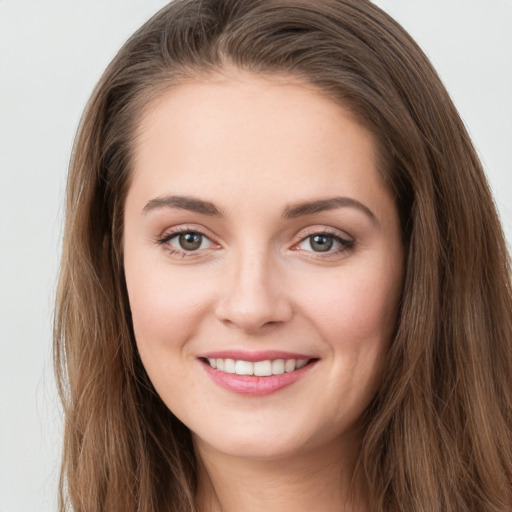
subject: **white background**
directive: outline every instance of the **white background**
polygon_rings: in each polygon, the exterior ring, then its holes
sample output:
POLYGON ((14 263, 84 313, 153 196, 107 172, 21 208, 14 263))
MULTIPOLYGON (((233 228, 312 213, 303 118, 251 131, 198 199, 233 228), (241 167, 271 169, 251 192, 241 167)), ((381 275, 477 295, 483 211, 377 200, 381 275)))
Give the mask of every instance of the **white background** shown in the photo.
MULTIPOLYGON (((61 416, 53 380, 51 358, 52 307, 61 235, 65 175, 73 138, 81 112, 97 79, 124 40, 146 19, 167 2, 160 0, 0 0, 0 512, 48 512, 56 510, 56 490, 60 452, 61 416)), ((378 4, 403 24, 422 46, 437 68, 470 131, 487 171, 510 243, 512 237, 512 0, 376 0, 378 4)))

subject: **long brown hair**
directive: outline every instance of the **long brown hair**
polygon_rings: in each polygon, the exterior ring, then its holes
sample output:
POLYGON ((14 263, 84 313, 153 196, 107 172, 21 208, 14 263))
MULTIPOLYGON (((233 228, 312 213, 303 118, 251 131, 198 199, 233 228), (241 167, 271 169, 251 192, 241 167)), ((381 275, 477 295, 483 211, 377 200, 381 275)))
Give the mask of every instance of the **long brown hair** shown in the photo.
POLYGON ((194 511, 197 466, 189 431, 171 413, 156 394, 142 366, 135 345, 123 272, 122 237, 123 202, 129 185, 134 132, 145 105, 174 84, 232 65, 252 72, 300 77, 349 109, 375 135, 380 151, 380 170, 398 204, 407 256, 404 287, 396 334, 388 358, 383 384, 365 414, 365 431, 359 465, 370 485, 372 510, 379 512, 403 511, 490 512, 512 510, 512 301, 510 269, 505 242, 480 162, 452 102, 427 58, 401 27, 367 0, 175 0, 152 18, 128 40, 103 75, 85 111, 75 143, 69 174, 64 244, 55 323, 55 365, 66 417, 60 507, 63 512, 69 504, 77 512, 121 512, 194 511))

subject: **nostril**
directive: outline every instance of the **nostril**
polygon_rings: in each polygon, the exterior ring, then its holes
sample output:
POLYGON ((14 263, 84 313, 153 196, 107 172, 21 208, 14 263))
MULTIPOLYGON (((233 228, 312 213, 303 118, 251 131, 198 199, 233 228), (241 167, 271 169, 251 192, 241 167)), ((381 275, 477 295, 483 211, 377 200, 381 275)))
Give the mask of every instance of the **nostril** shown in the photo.
POLYGON ((245 332, 258 332, 264 330, 268 330, 287 322, 293 317, 293 311, 291 305, 286 297, 269 293, 259 293, 255 290, 250 291, 237 289, 235 293, 229 295, 224 300, 220 301, 215 311, 217 318, 230 327, 235 327, 245 332))

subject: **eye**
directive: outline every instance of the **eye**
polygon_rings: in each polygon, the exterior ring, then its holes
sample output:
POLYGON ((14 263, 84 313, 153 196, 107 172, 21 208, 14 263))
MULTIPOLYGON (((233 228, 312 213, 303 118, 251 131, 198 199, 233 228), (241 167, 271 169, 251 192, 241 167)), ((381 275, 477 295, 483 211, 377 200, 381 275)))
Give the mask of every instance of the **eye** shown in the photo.
POLYGON ((210 249, 216 245, 204 234, 198 231, 192 230, 184 230, 182 231, 176 231, 167 234, 158 239, 158 243, 165 246, 170 253, 185 256, 190 255, 201 250, 210 249))
POLYGON ((318 252, 326 252, 330 250, 335 243, 334 237, 329 235, 318 234, 310 236, 304 241, 299 245, 303 250, 308 248, 303 246, 308 245, 313 251, 318 252))
POLYGON ((189 232, 185 232, 179 233, 175 235, 169 239, 169 244, 173 247, 183 250, 188 251, 194 251, 207 248, 212 244, 207 237, 200 233, 191 231, 189 232))
POLYGON ((313 233, 302 240, 296 247, 301 250, 318 253, 336 254, 353 247, 354 243, 353 240, 348 240, 332 233, 325 232, 323 233, 313 233))

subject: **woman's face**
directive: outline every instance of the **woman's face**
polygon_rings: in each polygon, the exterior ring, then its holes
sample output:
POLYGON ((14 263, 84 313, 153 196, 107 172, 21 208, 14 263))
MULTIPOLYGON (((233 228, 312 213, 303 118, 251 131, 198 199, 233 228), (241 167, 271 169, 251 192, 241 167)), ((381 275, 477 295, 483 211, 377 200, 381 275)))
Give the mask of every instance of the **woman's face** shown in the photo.
POLYGON ((378 388, 395 325, 402 284, 403 254, 397 209, 376 168, 376 155, 372 136, 342 108, 305 85, 240 72, 174 87, 147 109, 138 129, 133 178, 126 200, 124 243, 125 272, 135 335, 142 362, 159 395, 173 413, 190 428, 199 447, 242 457, 280 457, 352 439, 361 415, 378 388))

